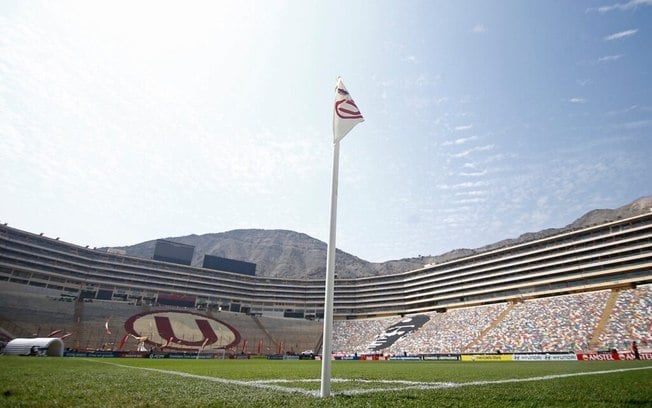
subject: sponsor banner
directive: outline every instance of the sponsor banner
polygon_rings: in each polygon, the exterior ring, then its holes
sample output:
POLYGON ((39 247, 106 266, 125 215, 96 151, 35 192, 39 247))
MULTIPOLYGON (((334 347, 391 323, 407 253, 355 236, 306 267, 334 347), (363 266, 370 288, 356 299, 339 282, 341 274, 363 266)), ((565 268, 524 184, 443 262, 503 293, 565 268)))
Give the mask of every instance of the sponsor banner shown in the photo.
POLYGON ((145 353, 100 351, 92 352, 66 351, 68 352, 64 352, 64 357, 76 357, 99 358, 141 358, 160 359, 164 358, 179 359, 212 359, 214 354, 206 353, 197 355, 197 353, 185 353, 179 352, 175 353, 159 352, 145 353))
POLYGON ((142 358, 147 355, 145 354, 147 353, 137 352, 131 352, 123 353, 125 352, 121 353, 120 353, 119 357, 126 358, 142 358))
POLYGON ((119 357, 125 353, 106 351, 93 351, 89 352, 69 351, 64 352, 64 357, 81 357, 104 358, 108 358, 119 357))
POLYGON ((577 361, 578 358, 576 354, 565 353, 563 354, 558 354, 541 353, 537 354, 513 354, 512 357, 514 361, 577 361))
MULTIPOLYGON (((633 352, 629 352, 627 353, 619 353, 619 359, 622 360, 635 360, 635 356, 633 352)), ((652 360, 652 352, 641 352, 640 351, 639 356, 641 360, 652 360)))
POLYGON ((389 359, 393 361, 395 360, 412 361, 420 361, 421 359, 420 357, 416 356, 391 356, 389 359))
POLYGON ((377 355, 373 354, 375 355, 362 355, 360 356, 360 360, 373 361, 384 360, 388 360, 388 357, 381 355, 377 355))
MULTIPOLYGON (((634 354, 630 352, 614 352, 612 353, 577 353, 577 359, 581 361, 605 361, 628 360, 635 360, 634 354)), ((639 355, 641 360, 652 360, 652 352, 639 353, 639 355)))
POLYGON ((214 355, 210 354, 202 354, 196 355, 198 354, 180 353, 170 353, 168 358, 173 359, 212 359, 214 355))
POLYGON ((171 354, 167 353, 153 352, 145 355, 145 357, 152 359, 156 359, 169 358, 171 354))
POLYGON ((429 355, 423 356, 423 360, 442 360, 453 361, 457 361, 461 358, 460 357, 459 355, 445 354, 447 355, 429 355))
POLYGON ((359 356, 355 355, 336 355, 335 358, 335 360, 359 360, 360 358, 359 356))
POLYGON ((269 360, 298 360, 300 359, 299 356, 293 355, 287 355, 275 354, 273 355, 268 355, 267 358, 269 360))
POLYGON ((175 352, 165 353, 158 352, 154 353, 150 353, 148 358, 158 359, 162 358, 179 359, 213 359, 213 354, 209 353, 200 353, 199 355, 196 353, 191 353, 175 352))
POLYGON ((611 353, 606 354, 600 353, 577 353, 578 360, 583 361, 610 361, 619 360, 619 356, 617 352, 611 353))
POLYGON ((512 355, 502 354, 488 354, 486 355, 461 355, 461 361, 493 362, 512 361, 512 355))

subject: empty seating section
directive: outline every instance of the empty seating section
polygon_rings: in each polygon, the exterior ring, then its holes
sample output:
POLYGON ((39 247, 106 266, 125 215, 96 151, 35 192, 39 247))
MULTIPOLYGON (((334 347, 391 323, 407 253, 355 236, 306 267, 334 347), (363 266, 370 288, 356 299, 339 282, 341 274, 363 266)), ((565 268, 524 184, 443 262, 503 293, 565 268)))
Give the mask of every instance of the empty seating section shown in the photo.
MULTIPOLYGON (((55 331, 60 330, 59 336, 68 333, 73 333, 64 340, 66 347, 77 349, 98 349, 115 350, 126 333, 125 322, 131 317, 140 313, 176 309, 168 307, 155 307, 137 306, 126 302, 93 300, 78 302, 75 297, 59 291, 8 282, 0 282, 0 326, 15 337, 44 337, 55 331)), ((257 353, 259 344, 263 353, 277 352, 280 342, 284 351, 294 351, 299 352, 314 348, 322 333, 322 323, 300 319, 292 319, 256 317, 240 313, 226 312, 206 313, 206 315, 223 322, 236 329, 241 336, 240 342, 230 351, 241 352, 246 339, 246 352, 257 353)), ((124 350, 134 350, 137 342, 129 337, 126 343, 124 350)), ((195 311, 181 308, 177 310, 195 311)))
MULTIPOLYGON (((74 327, 73 334, 70 339, 65 342, 66 346, 79 349, 102 349, 113 350, 117 349, 122 338, 126 333, 124 329, 124 325, 128 318, 145 310, 141 307, 123 302, 110 301, 112 302, 94 300, 93 302, 82 302, 78 304, 78 309, 80 317, 80 324, 74 327), (108 322, 109 333, 107 333, 105 325, 108 322)), ((128 346, 135 346, 135 342, 130 342, 128 346)))
POLYGON ((56 330, 66 330, 71 331, 73 326, 74 304, 72 298, 59 296, 59 292, 38 288, 29 287, 25 285, 5 282, 0 282, 0 306, 0 316, 1 326, 15 337, 25 337, 40 336, 44 337, 56 330))
MULTIPOLYGON (((278 351, 278 342, 283 341, 285 345, 291 339, 302 339, 302 331, 295 330, 294 325, 284 325, 284 337, 279 338, 269 337, 265 330, 256 322, 252 316, 240 313, 226 312, 203 313, 190 309, 163 307, 142 307, 123 304, 117 308, 113 305, 106 302, 84 303, 85 328, 84 332, 86 336, 81 341, 81 348, 91 348, 95 345, 107 343, 107 348, 116 348, 125 332, 124 325, 128 318, 138 313, 174 310, 196 312, 225 323, 234 328, 240 335, 240 341, 228 351, 238 353, 244 351, 248 353, 258 353, 258 345, 260 341, 262 353, 274 352, 278 351), (106 336, 104 324, 108 318, 112 335, 106 336)), ((128 339, 126 349, 134 349, 136 345, 136 340, 128 339)), ((274 324, 264 320, 263 325, 274 324)), ((302 346, 307 345, 299 341, 297 345, 302 346)))
POLYGON ((627 289, 620 292, 608 322, 600 337, 600 342, 602 346, 610 348, 622 349, 630 349, 632 341, 637 341, 646 347, 652 346, 652 285, 648 284, 634 289, 627 289))
POLYGON ((295 319, 268 317, 259 317, 258 319, 265 331, 271 338, 276 340, 277 350, 278 352, 278 343, 282 342, 282 351, 293 353, 299 353, 309 350, 314 350, 320 343, 323 331, 323 321, 313 321, 301 319, 295 319))
MULTIPOLYGON (((418 330, 402 338, 380 353, 396 355, 406 353, 410 355, 465 352, 492 353, 498 350, 505 352, 554 352, 586 350, 605 308, 610 291, 605 290, 569 295, 525 300, 514 304, 506 314, 509 303, 504 303, 448 310, 443 313, 428 312, 429 320, 418 330)), ((67 293, 8 282, 0 282, 1 305, 0 326, 15 336, 46 336, 53 331, 61 330, 61 334, 72 333, 66 340, 66 347, 85 349, 116 349, 125 332, 124 326, 127 319, 139 313, 171 309, 167 307, 138 306, 124 302, 94 300, 79 302, 67 293), (106 332, 107 321, 110 333, 106 332)), ((207 312, 207 316, 220 320, 235 328, 241 334, 241 341, 231 351, 240 352, 246 340, 246 352, 267 354, 281 351, 298 353, 318 347, 322 333, 322 321, 258 316, 229 312, 207 312)), ((620 290, 603 331, 599 337, 601 348, 628 349, 634 339, 646 347, 652 338, 652 285, 645 285, 637 288, 620 290)), ((370 344, 389 327, 399 321, 399 316, 371 319, 336 320, 334 324, 333 351, 341 354, 368 353, 370 344)), ((125 349, 135 349, 135 341, 128 341, 125 349)))

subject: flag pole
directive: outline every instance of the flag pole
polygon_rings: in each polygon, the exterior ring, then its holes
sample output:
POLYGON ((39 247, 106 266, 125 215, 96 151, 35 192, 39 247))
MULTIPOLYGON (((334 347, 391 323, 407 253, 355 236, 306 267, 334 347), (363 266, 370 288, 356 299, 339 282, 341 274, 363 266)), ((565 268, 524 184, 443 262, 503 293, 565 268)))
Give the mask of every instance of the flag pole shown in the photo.
POLYGON ((337 207, 340 140, 358 123, 365 120, 344 85, 342 79, 338 77, 335 89, 335 98, 333 118, 333 136, 334 144, 331 191, 330 224, 330 231, 327 252, 327 262, 325 286, 324 323, 322 349, 322 363, 320 397, 330 397, 333 323, 334 286, 336 249, 336 229, 337 207))
POLYGON ((325 290, 324 323, 322 349, 322 359, 321 380, 320 397, 326 397, 330 396, 332 345, 333 319, 334 287, 334 271, 336 251, 336 229, 337 207, 338 185, 339 161, 339 140, 334 143, 333 159, 331 193, 330 221, 330 229, 328 246, 327 251, 327 264, 325 290))

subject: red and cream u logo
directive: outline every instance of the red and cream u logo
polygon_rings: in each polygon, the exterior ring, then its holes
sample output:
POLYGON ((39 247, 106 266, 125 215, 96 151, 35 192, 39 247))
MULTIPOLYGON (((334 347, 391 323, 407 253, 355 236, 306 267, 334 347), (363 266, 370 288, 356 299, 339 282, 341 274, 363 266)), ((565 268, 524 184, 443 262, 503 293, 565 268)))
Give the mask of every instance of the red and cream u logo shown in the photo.
POLYGON ((147 337, 147 343, 157 346, 165 346, 169 349, 184 350, 195 350, 203 346, 207 349, 227 348, 239 344, 240 336, 236 329, 225 323, 207 316, 192 312, 176 311, 157 311, 138 314, 128 319, 124 326, 127 332, 137 337, 147 337))

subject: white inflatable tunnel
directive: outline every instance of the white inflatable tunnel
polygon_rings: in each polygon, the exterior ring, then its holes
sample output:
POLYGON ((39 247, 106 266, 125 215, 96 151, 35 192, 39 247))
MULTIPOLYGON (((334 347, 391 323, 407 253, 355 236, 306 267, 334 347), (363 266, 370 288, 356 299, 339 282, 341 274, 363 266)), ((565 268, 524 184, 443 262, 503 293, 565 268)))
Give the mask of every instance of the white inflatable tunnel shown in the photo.
POLYGON ((17 338, 8 342, 4 349, 4 353, 10 355, 30 355, 49 356, 62 357, 64 352, 64 342, 59 338, 17 338))

